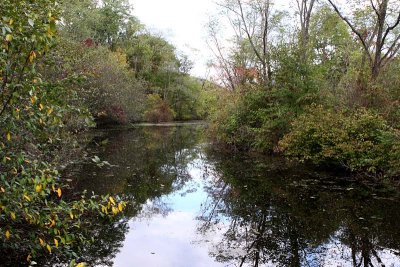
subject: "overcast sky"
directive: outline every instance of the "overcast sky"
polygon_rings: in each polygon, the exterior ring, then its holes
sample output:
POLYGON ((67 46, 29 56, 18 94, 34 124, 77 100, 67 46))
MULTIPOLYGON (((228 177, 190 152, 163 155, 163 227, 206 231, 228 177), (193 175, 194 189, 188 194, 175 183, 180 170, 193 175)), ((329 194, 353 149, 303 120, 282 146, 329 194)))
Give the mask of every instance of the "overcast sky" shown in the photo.
MULTIPOLYGON (((211 14, 215 14, 218 7, 215 3, 216 0, 129 0, 133 6, 133 14, 144 24, 154 32, 161 32, 178 50, 183 52, 188 55, 195 64, 192 74, 198 77, 206 78, 207 70, 206 66, 212 55, 205 41, 207 32, 205 26, 211 14)), ((291 0, 279 0, 275 1, 277 6, 281 6, 291 0)))
POLYGON ((204 26, 208 20, 209 14, 215 11, 216 7, 213 0, 130 0, 134 8, 133 13, 144 24, 154 32, 161 32, 171 43, 177 47, 178 51, 181 51, 190 56, 190 59, 196 63, 195 67, 192 71, 193 76, 206 77, 206 65, 207 61, 211 56, 205 41, 206 32, 204 26))

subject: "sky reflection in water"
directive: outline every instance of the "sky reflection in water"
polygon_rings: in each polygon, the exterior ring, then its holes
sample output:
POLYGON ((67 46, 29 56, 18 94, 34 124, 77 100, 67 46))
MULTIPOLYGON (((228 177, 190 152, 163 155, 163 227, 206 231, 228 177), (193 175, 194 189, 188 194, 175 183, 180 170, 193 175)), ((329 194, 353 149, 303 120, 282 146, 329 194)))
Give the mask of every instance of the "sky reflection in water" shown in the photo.
MULTIPOLYGON (((202 169, 197 168, 200 162, 196 162, 188 165, 188 172, 192 178, 184 188, 167 196, 163 197, 161 201, 167 203, 172 210, 166 216, 158 215, 148 218, 142 218, 140 215, 129 222, 130 230, 126 237, 124 245, 114 261, 115 266, 154 266, 177 267, 191 266, 195 267, 218 266, 225 266, 225 264, 215 262, 208 254, 208 248, 207 244, 201 244, 196 241, 197 214, 202 203, 207 197, 206 192, 202 190, 203 178, 202 169), (186 193, 189 189, 190 193, 186 193)), ((149 203, 144 208, 145 211, 153 203, 149 203)))
POLYGON ((187 126, 183 127, 145 127, 132 130, 104 132, 96 138, 108 141, 106 147, 93 147, 93 152, 117 167, 101 169, 87 165, 77 171, 82 178, 77 186, 100 193, 123 194, 136 203, 127 214, 128 231, 117 254, 113 256, 114 266, 200 266, 367 266, 400 266, 400 230, 398 226, 400 219, 400 207, 398 198, 384 199, 387 194, 373 191, 347 182, 336 183, 326 173, 297 169, 287 169, 280 160, 244 155, 229 155, 210 151, 202 140, 202 127, 187 126))

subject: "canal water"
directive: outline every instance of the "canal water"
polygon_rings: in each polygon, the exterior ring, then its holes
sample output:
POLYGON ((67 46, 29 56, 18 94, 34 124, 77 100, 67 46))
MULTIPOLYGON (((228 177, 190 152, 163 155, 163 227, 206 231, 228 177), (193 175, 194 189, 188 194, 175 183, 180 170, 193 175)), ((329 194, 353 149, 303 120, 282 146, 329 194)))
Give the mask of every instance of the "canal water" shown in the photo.
POLYGON ((374 185, 360 185, 351 177, 294 165, 281 159, 257 155, 223 152, 214 149, 204 136, 204 125, 170 125, 166 126, 138 126, 131 129, 109 129, 96 132, 89 148, 88 160, 76 166, 68 174, 78 190, 87 190, 89 194, 111 194, 120 196, 130 203, 124 218, 118 223, 99 229, 96 244, 93 248, 89 248, 82 259, 94 266, 202 267, 227 266, 400 266, 400 202, 395 193, 374 185))

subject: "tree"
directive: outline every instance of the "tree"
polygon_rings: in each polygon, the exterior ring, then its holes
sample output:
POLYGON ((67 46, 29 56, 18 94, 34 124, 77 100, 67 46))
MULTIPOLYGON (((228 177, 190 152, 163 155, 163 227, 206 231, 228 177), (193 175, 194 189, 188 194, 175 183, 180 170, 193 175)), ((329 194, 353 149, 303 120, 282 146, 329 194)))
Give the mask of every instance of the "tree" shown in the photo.
POLYGON ((296 0, 300 21, 300 40, 302 55, 302 59, 303 61, 307 59, 307 54, 309 39, 309 35, 311 16, 312 12, 315 2, 315 0, 296 0))
POLYGON ((63 85, 74 79, 66 74, 62 79, 54 81, 47 80, 41 72, 44 57, 53 50, 56 39, 56 21, 60 13, 59 6, 56 0, 21 1, 3 0, 0 4, 1 15, 0 20, 0 74, 2 82, 0 86, 0 153, 0 213, 0 249, 7 261, 11 254, 16 265, 24 265, 42 256, 47 257, 51 254, 66 258, 76 258, 73 253, 74 249, 81 250, 89 244, 93 233, 88 227, 92 220, 109 219, 122 211, 124 203, 108 197, 94 198, 88 201, 78 193, 76 198, 66 196, 68 185, 61 178, 59 171, 60 159, 61 149, 66 148, 72 151, 76 143, 67 128, 69 115, 84 116, 90 124, 90 118, 77 106, 71 100, 75 95, 63 85))
MULTIPOLYGON (((400 6, 398 2, 392 2, 388 0, 384 0, 380 1, 376 0, 370 0, 368 6, 368 12, 367 16, 373 16, 373 28, 368 29, 359 27, 339 9, 337 4, 335 4, 333 0, 328 0, 336 12, 348 25, 361 43, 365 53, 367 56, 370 64, 372 80, 376 80, 378 77, 383 67, 390 63, 397 54, 400 49, 400 34, 398 30, 398 27, 400 23, 400 6)), ((367 5, 367 1, 363 1, 363 4, 367 5)))
POLYGON ((270 51, 270 35, 275 25, 273 20, 274 16, 272 9, 272 0, 266 0, 246 1, 238 0, 227 0, 220 3, 219 4, 225 11, 226 16, 235 32, 236 42, 239 43, 246 39, 249 43, 252 52, 255 56, 255 61, 251 62, 251 66, 244 66, 247 68, 255 67, 259 70, 261 82, 265 87, 268 87, 271 81, 272 71, 270 51))
POLYGON ((114 49, 117 43, 128 39, 142 29, 142 26, 136 18, 130 14, 131 7, 126 0, 106 0, 102 1, 96 0, 85 0, 81 1, 74 0, 70 1, 62 1, 62 13, 61 28, 68 37, 80 42, 90 38, 94 40, 98 44, 106 45, 114 49))
POLYGON ((232 91, 236 91, 236 82, 234 68, 234 64, 229 57, 229 56, 224 53, 225 48, 222 45, 219 39, 218 33, 218 29, 219 25, 217 20, 212 20, 208 23, 208 27, 209 37, 207 43, 215 58, 217 62, 213 64, 215 68, 219 71, 218 75, 219 75, 218 79, 221 84, 226 88, 232 91))

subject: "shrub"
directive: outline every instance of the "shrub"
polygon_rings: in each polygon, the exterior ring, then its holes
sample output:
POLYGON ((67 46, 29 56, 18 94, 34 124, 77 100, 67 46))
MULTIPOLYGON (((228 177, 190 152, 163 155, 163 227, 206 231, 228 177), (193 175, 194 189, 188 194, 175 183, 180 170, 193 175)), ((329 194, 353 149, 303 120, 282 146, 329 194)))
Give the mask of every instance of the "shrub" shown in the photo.
POLYGON ((279 143, 280 148, 287 156, 295 158, 303 162, 309 161, 315 164, 327 164, 337 166, 343 166, 352 171, 364 171, 372 173, 385 172, 393 175, 399 172, 400 168, 392 163, 398 162, 399 152, 400 137, 398 132, 392 128, 388 126, 387 122, 380 116, 371 111, 364 108, 349 111, 341 110, 327 109, 321 106, 312 105, 305 113, 301 115, 293 122, 290 133, 285 136, 279 143))
POLYGON ((224 100, 219 102, 219 107, 212 116, 211 133, 218 143, 225 143, 237 149, 244 150, 256 150, 262 152, 270 152, 274 150, 277 145, 278 141, 287 131, 287 126, 293 118, 296 115, 286 103, 282 104, 282 97, 278 91, 267 91, 261 88, 249 88, 247 91, 236 93, 226 96, 224 100))
POLYGON ((172 121, 174 118, 174 114, 173 110, 169 107, 168 103, 162 99, 161 98, 158 94, 149 94, 147 97, 147 101, 146 110, 144 114, 145 120, 149 122, 153 122, 155 123, 172 121))
POLYGON ((2 0, 0 4, 2 15, 0 19, 0 39, 2 43, 2 50, 0 54, 0 74, 2 82, 0 86, 0 249, 2 253, 2 264, 7 265, 6 259, 13 258, 14 263, 20 266, 29 264, 43 255, 53 254, 56 258, 63 256, 70 258, 78 258, 74 250, 82 251, 92 242, 93 232, 87 231, 87 226, 100 218, 109 219, 122 212, 125 204, 109 197, 101 197, 88 199, 75 192, 77 197, 68 198, 64 193, 70 189, 62 179, 58 171, 60 150, 72 139, 69 145, 73 146, 76 141, 68 130, 78 128, 70 127, 68 119, 72 117, 80 117, 82 127, 86 127, 91 121, 84 110, 77 106, 74 92, 63 87, 70 77, 67 73, 61 80, 49 80, 40 72, 39 59, 48 54, 55 41, 56 27, 56 18, 58 14, 57 3, 53 0, 23 1, 2 0))
POLYGON ((58 45, 47 57, 42 71, 46 80, 58 81, 70 76, 78 77, 80 81, 69 85, 77 94, 77 98, 73 104, 88 108, 92 115, 96 118, 98 123, 125 123, 129 121, 140 121, 142 118, 145 86, 142 81, 135 78, 135 73, 130 69, 127 63, 126 55, 120 51, 111 52, 107 47, 97 46, 87 46, 82 43, 72 41, 64 37, 60 37, 58 45))

